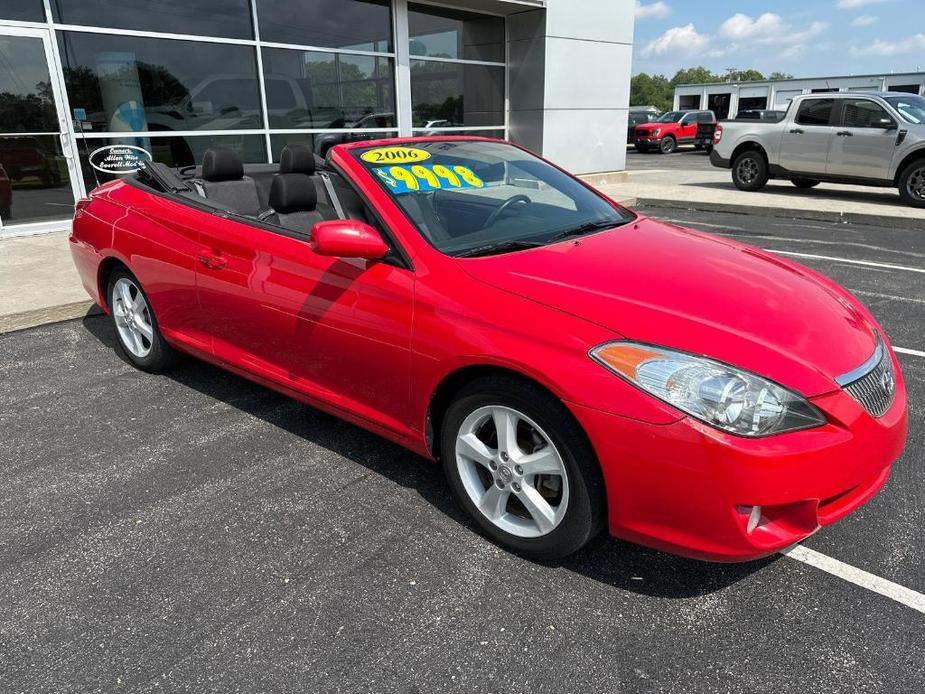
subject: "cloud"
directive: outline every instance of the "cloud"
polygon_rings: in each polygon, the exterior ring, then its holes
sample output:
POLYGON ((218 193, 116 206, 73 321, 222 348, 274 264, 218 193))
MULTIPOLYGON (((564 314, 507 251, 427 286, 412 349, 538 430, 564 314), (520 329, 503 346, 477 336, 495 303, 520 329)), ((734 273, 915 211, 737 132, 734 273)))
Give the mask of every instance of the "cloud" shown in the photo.
POLYGON ((642 49, 641 56, 646 57, 673 55, 690 56, 702 53, 709 47, 710 37, 706 35, 698 33, 693 24, 691 23, 684 26, 673 27, 665 31, 662 35, 651 41, 642 49))
POLYGON ((857 17, 850 22, 851 26, 856 27, 865 27, 873 25, 879 21, 879 17, 875 16, 867 15, 862 15, 857 17))
POLYGON ((737 13, 725 21, 720 28, 720 36, 734 42, 744 42, 768 45, 792 45, 801 44, 822 34, 827 29, 828 24, 821 22, 813 22, 801 30, 797 30, 794 26, 784 21, 779 15, 772 13, 765 13, 756 18, 742 13, 737 13))
POLYGON ((644 4, 638 0, 635 1, 635 17, 637 20, 654 19, 663 19, 672 13, 672 7, 665 2, 659 1, 648 4, 644 4))
POLYGON ((889 0, 838 0, 835 5, 840 9, 848 10, 855 9, 871 5, 886 3, 889 0))
POLYGON ((906 39, 889 41, 877 40, 870 45, 862 46, 852 46, 851 53, 856 56, 883 56, 888 57, 903 54, 925 51, 925 33, 920 33, 906 39))

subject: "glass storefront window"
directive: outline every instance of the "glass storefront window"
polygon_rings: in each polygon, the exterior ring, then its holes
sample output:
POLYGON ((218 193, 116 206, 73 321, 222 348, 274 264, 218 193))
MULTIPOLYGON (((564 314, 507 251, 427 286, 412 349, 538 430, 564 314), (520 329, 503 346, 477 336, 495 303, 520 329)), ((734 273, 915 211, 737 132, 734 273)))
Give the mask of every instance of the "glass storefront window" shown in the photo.
POLYGON ((43 42, 38 38, 2 35, 0 41, 0 132, 13 133, 58 132, 58 124, 43 42))
POLYGON ((422 5, 410 4, 409 9, 410 49, 411 55, 496 62, 504 62, 505 23, 503 18, 422 5))
POLYGON ((367 116, 377 114, 394 119, 395 102, 393 60, 384 57, 281 49, 263 49, 263 62, 270 128, 288 128, 325 129, 360 127, 357 122, 367 116))
POLYGON ((437 129, 416 129, 412 130, 415 136, 463 136, 484 137, 504 140, 506 138, 504 129, 480 130, 466 130, 456 131, 458 130, 445 131, 437 129))
POLYGON ((54 0, 51 4, 54 20, 60 23, 146 31, 176 33, 244 39, 253 39, 252 17, 249 0, 147 0, 54 0))
POLYGON ((74 199, 66 160, 63 155, 59 135, 45 135, 22 137, 0 135, 0 218, 4 224, 27 222, 37 222, 71 216, 74 199))
POLYGON ((181 167, 201 164, 204 153, 207 149, 215 147, 227 147, 236 151, 245 163, 267 163, 266 138, 262 135, 198 135, 189 137, 169 136, 118 138, 78 138, 78 147, 82 175, 88 191, 95 187, 97 180, 102 183, 112 180, 116 176, 90 168, 89 157, 98 149, 113 145, 129 145, 142 148, 150 154, 153 160, 174 167, 181 167))
POLYGON ((390 0, 257 0, 258 19, 262 41, 312 46, 381 52, 392 52, 392 34, 390 0))
POLYGON ((274 162, 279 162, 281 153, 285 146, 289 144, 298 144, 308 146, 320 156, 324 157, 334 145, 348 142, 365 141, 384 138, 395 137, 397 133, 391 132, 357 133, 307 133, 277 134, 271 136, 272 153, 274 162))
POLYGON ((494 126, 504 127, 504 110, 505 68, 501 67, 420 60, 411 60, 411 84, 414 128, 494 126))
POLYGON ((0 19, 23 21, 45 22, 46 20, 43 4, 41 0, 0 0, 0 19))
POLYGON ((59 35, 65 82, 71 107, 86 109, 87 120, 83 125, 84 130, 112 132, 256 129, 263 127, 254 48, 249 46, 163 39, 113 36, 92 33, 64 32, 59 35))

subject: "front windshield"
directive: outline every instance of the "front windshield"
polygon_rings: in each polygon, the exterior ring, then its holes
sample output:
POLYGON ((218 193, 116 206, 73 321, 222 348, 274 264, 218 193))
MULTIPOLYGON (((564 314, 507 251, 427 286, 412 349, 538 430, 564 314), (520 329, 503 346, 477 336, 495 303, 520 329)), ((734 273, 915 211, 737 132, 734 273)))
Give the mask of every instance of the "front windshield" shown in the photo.
POLYGON ((402 146, 371 147, 351 150, 355 157, 364 164, 430 244, 445 254, 456 256, 488 255, 548 244, 571 237, 615 227, 636 219, 633 214, 610 203, 573 178, 525 151, 505 143, 468 140, 442 140, 402 146))
POLYGON ((683 116, 685 112, 677 111, 672 112, 668 112, 659 117, 656 122, 663 123, 672 123, 679 122, 683 116))
POLYGON ((885 99, 893 108, 899 112, 903 119, 912 124, 921 124, 925 123, 925 98, 913 94, 908 96, 893 96, 885 97, 885 99))

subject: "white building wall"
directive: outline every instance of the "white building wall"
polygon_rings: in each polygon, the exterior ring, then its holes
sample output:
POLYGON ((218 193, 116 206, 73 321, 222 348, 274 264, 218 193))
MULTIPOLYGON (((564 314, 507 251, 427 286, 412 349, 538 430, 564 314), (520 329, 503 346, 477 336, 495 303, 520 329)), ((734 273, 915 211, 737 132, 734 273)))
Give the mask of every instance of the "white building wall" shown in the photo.
POLYGON ((516 14, 509 17, 510 103, 510 130, 512 139, 536 150, 565 168, 580 173, 619 171, 625 168, 627 122, 634 27, 634 2, 630 0, 547 0, 546 10, 516 14))

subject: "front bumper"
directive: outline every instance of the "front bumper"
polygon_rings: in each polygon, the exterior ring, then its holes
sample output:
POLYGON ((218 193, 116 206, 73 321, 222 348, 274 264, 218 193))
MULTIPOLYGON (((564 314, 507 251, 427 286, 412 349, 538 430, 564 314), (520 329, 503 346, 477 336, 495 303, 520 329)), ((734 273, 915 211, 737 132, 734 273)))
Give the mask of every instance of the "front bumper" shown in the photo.
POLYGON ((607 489, 609 529, 614 536, 668 552, 711 561, 736 562, 761 558, 794 544, 857 509, 877 493, 889 477, 890 467, 904 449, 907 432, 906 390, 899 377, 894 404, 877 420, 842 390, 812 400, 830 420, 822 427, 760 439, 736 438, 689 418, 667 425, 654 425, 575 405, 570 406, 588 434, 601 464, 607 489), (759 526, 748 532, 749 515, 754 506, 763 507, 759 526))

